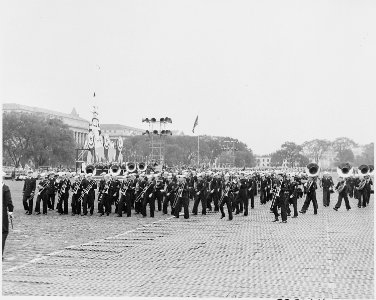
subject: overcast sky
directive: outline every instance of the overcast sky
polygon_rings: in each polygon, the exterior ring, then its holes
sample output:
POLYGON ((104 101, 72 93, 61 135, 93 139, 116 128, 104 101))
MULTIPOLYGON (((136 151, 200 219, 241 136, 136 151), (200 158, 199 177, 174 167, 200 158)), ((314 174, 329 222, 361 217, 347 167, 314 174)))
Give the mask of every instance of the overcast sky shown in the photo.
POLYGON ((199 115, 197 133, 235 137, 248 144, 256 154, 264 154, 277 150, 285 140, 299 143, 316 138, 333 139, 340 136, 347 136, 362 144, 373 142, 375 130, 374 113, 376 97, 376 1, 204 1, 160 1, 156 0, 144 1, 53 1, 11 1, 1 3, 0 82, 0 101, 40 107, 70 113, 74 106, 81 117, 90 119, 94 90, 99 108, 101 123, 117 123, 147 129, 141 121, 143 117, 172 117, 173 123, 171 129, 191 134, 195 117, 199 115))

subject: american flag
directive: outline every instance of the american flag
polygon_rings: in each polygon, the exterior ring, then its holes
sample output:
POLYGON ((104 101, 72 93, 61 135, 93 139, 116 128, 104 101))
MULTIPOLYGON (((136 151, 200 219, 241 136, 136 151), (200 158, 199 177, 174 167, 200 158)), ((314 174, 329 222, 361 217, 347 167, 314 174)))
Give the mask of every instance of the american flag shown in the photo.
POLYGON ((198 124, 198 116, 197 114, 196 120, 195 120, 192 132, 194 133, 195 128, 198 124))

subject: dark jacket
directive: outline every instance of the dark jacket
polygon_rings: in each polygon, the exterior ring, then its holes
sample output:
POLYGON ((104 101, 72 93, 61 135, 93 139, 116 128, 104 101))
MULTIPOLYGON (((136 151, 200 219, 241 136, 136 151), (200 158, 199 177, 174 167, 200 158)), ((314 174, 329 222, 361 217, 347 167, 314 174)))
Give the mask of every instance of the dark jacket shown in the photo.
POLYGON ((7 211, 12 212, 14 207, 12 202, 10 190, 8 186, 4 184, 3 185, 3 217, 2 215, 3 221, 3 233, 8 233, 9 231, 9 222, 8 215, 7 211))
POLYGON ((24 191, 24 196, 28 197, 33 193, 35 192, 36 186, 36 179, 34 178, 26 178, 24 182, 23 193, 24 191))

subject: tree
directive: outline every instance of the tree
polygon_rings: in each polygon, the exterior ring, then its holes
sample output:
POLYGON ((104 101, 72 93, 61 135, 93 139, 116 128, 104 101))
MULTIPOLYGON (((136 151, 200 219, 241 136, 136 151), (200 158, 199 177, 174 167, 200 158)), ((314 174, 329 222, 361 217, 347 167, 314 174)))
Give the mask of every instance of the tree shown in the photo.
POLYGON ((289 166, 292 167, 296 160, 297 161, 298 160, 301 150, 302 152, 302 147, 292 142, 285 142, 281 147, 285 154, 285 159, 286 159, 289 166))
POLYGON ((353 152, 351 149, 344 149, 342 152, 338 153, 337 152, 336 161, 339 162, 346 162, 353 163, 355 159, 353 152))
POLYGON ((302 154, 300 154, 296 157, 295 166, 298 167, 306 167, 310 162, 309 158, 306 156, 302 154))
POLYGON ((356 157, 354 163, 357 165, 355 166, 359 166, 363 164, 370 165, 374 165, 374 143, 370 143, 370 144, 365 145, 363 151, 361 155, 357 156, 356 157))
POLYGON ((282 165, 284 161, 287 157, 288 155, 286 150, 281 149, 271 154, 271 158, 270 165, 273 167, 282 166, 282 165))
POLYGON ((32 137, 30 133, 30 129, 33 123, 37 119, 33 116, 14 113, 3 113, 3 148, 5 152, 7 152, 14 164, 18 168, 21 164, 21 159, 24 163, 28 158, 28 153, 32 137))
MULTIPOLYGON (((337 155, 336 156, 336 161, 339 162, 343 162, 342 158, 343 159, 351 156, 350 152, 348 150, 358 145, 354 142, 354 141, 348 138, 344 137, 339 137, 333 141, 332 146, 337 155)), ((353 158, 352 162, 354 160, 353 158)))
POLYGON ((303 153, 308 157, 314 161, 314 162, 319 163, 323 153, 330 147, 331 143, 330 141, 319 139, 315 139, 313 140, 304 142, 302 145, 303 153))
POLYGON ((36 115, 13 112, 3 114, 3 148, 6 151, 16 167, 23 165, 31 158, 36 166, 47 164, 54 165, 64 164, 65 165, 73 165, 74 159, 75 144, 72 131, 60 120, 56 119, 47 119, 36 115))

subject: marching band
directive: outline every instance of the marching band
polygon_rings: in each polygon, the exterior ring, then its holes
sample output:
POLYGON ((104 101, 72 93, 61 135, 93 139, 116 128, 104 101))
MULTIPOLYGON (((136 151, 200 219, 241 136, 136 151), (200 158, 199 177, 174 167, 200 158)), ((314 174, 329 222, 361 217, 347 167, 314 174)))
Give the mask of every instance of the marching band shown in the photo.
POLYGON ((131 217, 132 211, 146 218, 148 206, 150 217, 154 217, 154 213, 156 209, 167 215, 169 209, 172 216, 179 218, 179 214, 183 209, 185 219, 189 218, 189 203, 193 203, 192 215, 197 215, 200 207, 202 216, 212 209, 214 203, 214 212, 220 212, 221 219, 225 217, 224 204, 227 208, 228 220, 233 220, 233 216, 241 213, 247 217, 250 209, 254 209, 254 197, 260 194, 260 205, 264 205, 270 201, 270 212, 274 214, 274 222, 278 222, 281 215, 282 223, 286 223, 288 215, 294 218, 298 217, 297 200, 305 195, 304 204, 299 212, 305 215, 312 201, 314 215, 318 214, 318 205, 316 197, 316 190, 320 187, 323 192, 323 207, 330 207, 330 194, 338 192, 338 200, 334 208, 337 212, 344 199, 346 208, 350 210, 349 198, 355 197, 358 201, 358 208, 365 207, 369 204, 370 193, 373 193, 372 186, 373 166, 361 165, 356 170, 347 163, 340 165, 337 169, 339 180, 336 186, 328 172, 324 172, 321 179, 319 166, 311 162, 302 173, 296 170, 284 171, 274 171, 244 170, 222 172, 213 170, 199 173, 193 170, 187 170, 174 173, 166 172, 147 174, 127 171, 123 176, 119 176, 119 172, 102 173, 99 181, 93 178, 93 168, 87 168, 86 172, 79 174, 74 173, 42 174, 38 186, 31 170, 24 183, 23 194, 23 202, 25 213, 31 216, 33 208, 33 200, 36 190, 37 194, 35 206, 35 214, 40 215, 40 202, 42 201, 43 214, 47 214, 47 207, 50 211, 56 209, 59 214, 68 214, 68 202, 71 193, 71 214, 85 216, 94 214, 95 204, 97 198, 97 212, 99 216, 110 215, 113 208, 116 215, 121 218, 125 212, 127 217, 131 217), (57 203, 55 209, 55 198, 57 194, 57 203), (292 205, 293 215, 289 206, 292 205))

